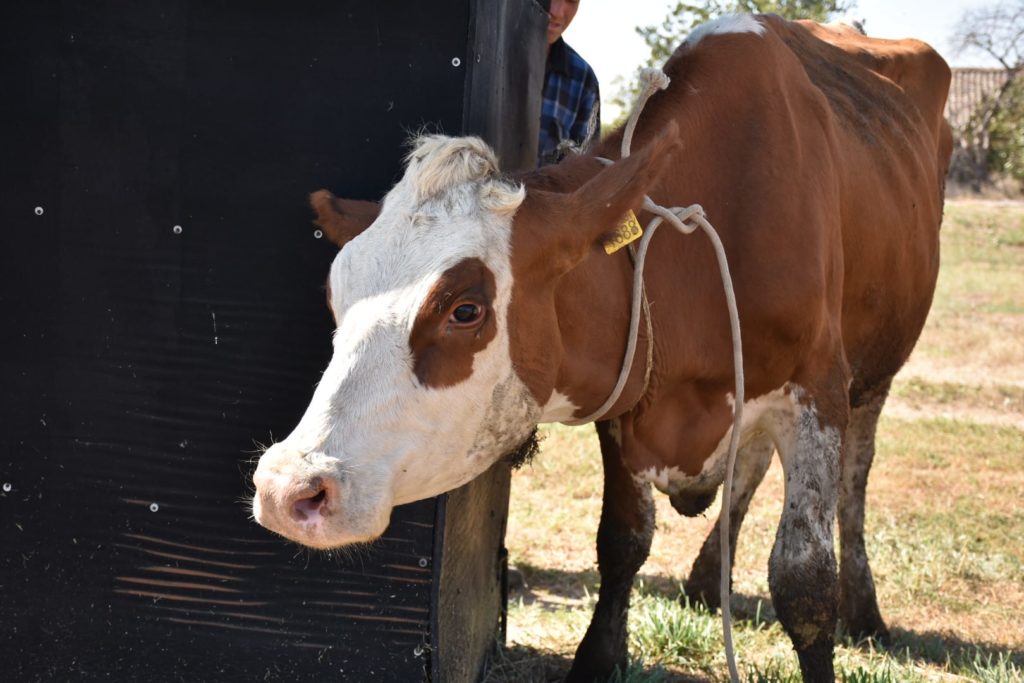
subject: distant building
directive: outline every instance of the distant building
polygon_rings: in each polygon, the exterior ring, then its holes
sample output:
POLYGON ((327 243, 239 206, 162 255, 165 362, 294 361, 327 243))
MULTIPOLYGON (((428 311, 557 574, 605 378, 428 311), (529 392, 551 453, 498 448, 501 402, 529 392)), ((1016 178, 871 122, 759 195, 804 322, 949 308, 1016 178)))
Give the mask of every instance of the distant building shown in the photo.
POLYGON ((945 115, 952 127, 955 135, 962 131, 980 104, 991 97, 995 96, 1008 77, 1008 72, 1000 68, 953 68, 950 90, 945 109, 945 115))

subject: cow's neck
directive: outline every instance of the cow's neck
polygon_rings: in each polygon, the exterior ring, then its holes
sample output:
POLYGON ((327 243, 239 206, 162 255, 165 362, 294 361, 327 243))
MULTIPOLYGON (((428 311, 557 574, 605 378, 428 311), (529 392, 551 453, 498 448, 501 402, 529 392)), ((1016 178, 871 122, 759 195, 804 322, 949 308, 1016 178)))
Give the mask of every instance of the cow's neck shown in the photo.
MULTIPOLYGON (((570 404, 576 417, 591 415, 606 402, 619 379, 629 336, 629 321, 634 301, 632 295, 634 271, 627 250, 623 249, 610 256, 598 249, 576 269, 562 278, 555 293, 555 304, 562 344, 564 351, 556 380, 554 401, 564 412, 570 404)), ((642 319, 638 335, 637 346, 626 383, 617 400, 601 417, 613 417, 629 410, 639 401, 644 391, 650 349, 646 321, 642 319)), ((573 419, 558 420, 573 423, 573 419)))
MULTIPOLYGON (((663 449, 652 443, 652 450, 642 449, 634 470, 671 466, 690 470, 689 457, 696 462, 716 447, 729 423, 730 410, 727 396, 732 388, 728 380, 719 384, 715 378, 731 378, 732 362, 728 340, 728 316, 723 300, 720 311, 709 307, 721 297, 721 283, 708 242, 700 236, 684 237, 667 232, 658 236, 648 257, 644 280, 652 303, 653 365, 650 384, 645 383, 648 352, 646 325, 641 323, 636 354, 622 395, 603 417, 610 418, 642 414, 655 404, 674 404, 701 424, 687 425, 686 436, 693 448, 681 456, 678 442, 668 437, 663 449)), ((543 421, 574 422, 573 418, 589 415, 606 401, 618 378, 627 341, 632 299, 633 266, 625 249, 608 257, 597 247, 586 260, 560 280, 553 294, 560 344, 544 362, 556 362, 554 390, 546 403, 543 421)), ((655 190, 661 195, 717 203, 707 182, 681 163, 667 187, 655 190)), ((568 186, 545 188, 568 192, 583 184, 601 169, 600 163, 575 162, 568 186)), ((606 142, 601 152, 613 155, 617 139, 606 142)), ((640 213, 641 224, 646 225, 652 216, 640 213)))
MULTIPOLYGON (((574 422, 573 418, 591 414, 605 402, 619 378, 628 337, 634 272, 627 249, 608 256, 598 246, 579 266, 562 277, 550 293, 557 321, 558 343, 535 349, 528 359, 518 363, 519 368, 545 366, 555 381, 550 397, 541 397, 544 406, 543 422, 574 422)), ((594 177, 604 166, 591 157, 577 157, 526 178, 528 187, 562 193, 572 192, 594 177)), ((627 381, 618 400, 606 411, 604 418, 619 415, 636 405, 644 392, 648 355, 647 325, 645 320, 641 325, 635 358, 627 381)), ((537 293, 531 292, 523 297, 535 298, 537 293)), ((532 340, 524 339, 524 344, 529 346, 532 340)))

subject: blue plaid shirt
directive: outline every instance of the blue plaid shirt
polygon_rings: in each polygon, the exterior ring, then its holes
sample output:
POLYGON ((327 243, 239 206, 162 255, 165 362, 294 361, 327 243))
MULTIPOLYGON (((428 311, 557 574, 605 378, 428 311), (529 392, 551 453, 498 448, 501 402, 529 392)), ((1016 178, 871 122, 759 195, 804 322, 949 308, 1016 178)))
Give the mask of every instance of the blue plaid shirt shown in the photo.
POLYGON ((579 55, 560 38, 550 46, 546 67, 540 127, 538 158, 539 165, 558 161, 565 151, 558 149, 560 143, 567 140, 582 146, 600 135, 600 98, 597 78, 593 71, 579 55))

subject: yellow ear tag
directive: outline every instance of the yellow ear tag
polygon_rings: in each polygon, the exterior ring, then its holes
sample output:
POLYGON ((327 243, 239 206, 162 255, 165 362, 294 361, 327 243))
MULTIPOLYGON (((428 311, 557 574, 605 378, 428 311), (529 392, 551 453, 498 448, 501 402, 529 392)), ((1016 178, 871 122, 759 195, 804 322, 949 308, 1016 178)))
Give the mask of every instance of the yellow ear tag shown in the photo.
POLYGON ((643 235, 643 230, 635 214, 630 210, 625 218, 612 235, 603 242, 603 246, 606 254, 610 255, 639 238, 643 235))

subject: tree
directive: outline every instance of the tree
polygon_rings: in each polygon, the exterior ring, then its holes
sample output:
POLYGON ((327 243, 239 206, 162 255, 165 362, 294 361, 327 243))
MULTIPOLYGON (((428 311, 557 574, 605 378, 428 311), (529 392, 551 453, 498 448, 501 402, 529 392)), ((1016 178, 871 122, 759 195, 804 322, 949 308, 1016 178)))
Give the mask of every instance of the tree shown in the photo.
POLYGON ((1005 92, 999 111, 992 118, 990 134, 990 152, 988 156, 987 171, 1011 178, 1017 182, 1019 188, 1024 186, 1024 79, 1016 78, 1005 92))
POLYGON ((961 130, 955 131, 957 139, 951 174, 954 179, 969 184, 976 192, 989 181, 992 170, 1024 181, 1024 141, 1019 129, 1024 120, 1024 94, 1018 76, 1024 67, 1024 0, 996 2, 980 9, 964 11, 952 40, 954 49, 958 55, 978 54, 994 59, 1005 69, 1001 84, 979 104, 961 130))
POLYGON ((1009 71, 1018 71, 1024 63, 1024 0, 1014 2, 999 2, 979 9, 964 11, 953 36, 953 45, 958 55, 977 53, 993 58, 1009 71))
MULTIPOLYGON (((856 0, 706 0, 700 3, 678 1, 660 25, 653 25, 636 27, 636 31, 652 50, 645 66, 660 66, 691 31, 699 25, 718 17, 728 14, 757 13, 775 13, 789 19, 811 19, 823 21, 830 17, 847 13, 856 6, 856 0)), ((612 101, 627 113, 639 91, 638 81, 636 76, 626 83, 619 82, 619 91, 612 101)))

